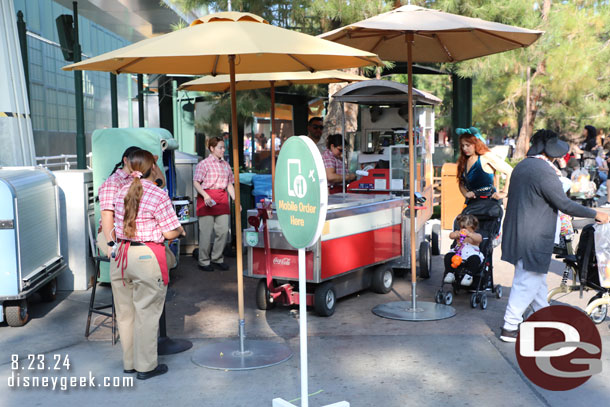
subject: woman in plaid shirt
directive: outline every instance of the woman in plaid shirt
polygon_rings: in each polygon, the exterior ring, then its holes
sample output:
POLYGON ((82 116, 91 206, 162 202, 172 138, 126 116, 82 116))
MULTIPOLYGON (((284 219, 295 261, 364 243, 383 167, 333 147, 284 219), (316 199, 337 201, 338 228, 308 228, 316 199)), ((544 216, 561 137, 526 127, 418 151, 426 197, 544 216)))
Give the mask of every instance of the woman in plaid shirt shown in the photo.
POLYGON ((164 240, 169 240, 186 235, 177 217, 169 196, 155 184, 155 158, 149 151, 139 150, 129 156, 130 182, 121 188, 114 200, 115 216, 115 232, 119 246, 111 260, 111 282, 123 352, 124 373, 137 373, 137 378, 143 380, 166 373, 168 369, 165 364, 157 364, 157 333, 169 279, 164 240))
MULTIPOLYGON (((342 152, 343 154, 342 139, 342 134, 334 134, 327 137, 327 149, 322 153, 322 157, 327 176, 327 180, 329 187, 329 193, 334 194, 342 191, 343 174, 344 170, 342 152)), ((345 175, 346 184, 356 179, 356 175, 352 173, 349 173, 345 175)))
POLYGON ((225 144, 222 137, 212 137, 208 143, 208 148, 211 154, 197 165, 195 170, 193 184, 198 193, 197 200, 197 209, 196 213, 199 218, 199 268, 204 271, 213 271, 215 267, 221 270, 228 270, 228 265, 224 262, 223 253, 228 236, 230 208, 227 193, 235 200, 234 177, 230 165, 224 160, 225 144), (211 253, 210 248, 213 232, 215 236, 211 253))

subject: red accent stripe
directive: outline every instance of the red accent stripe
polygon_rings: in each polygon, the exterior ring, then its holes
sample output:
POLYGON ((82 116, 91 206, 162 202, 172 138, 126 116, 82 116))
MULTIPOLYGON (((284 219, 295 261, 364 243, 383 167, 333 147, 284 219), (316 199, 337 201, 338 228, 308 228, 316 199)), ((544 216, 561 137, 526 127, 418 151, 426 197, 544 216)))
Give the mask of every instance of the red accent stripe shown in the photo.
POLYGON ((391 226, 322 242, 321 271, 321 276, 323 280, 343 273, 347 271, 379 262, 401 255, 401 224, 391 226))

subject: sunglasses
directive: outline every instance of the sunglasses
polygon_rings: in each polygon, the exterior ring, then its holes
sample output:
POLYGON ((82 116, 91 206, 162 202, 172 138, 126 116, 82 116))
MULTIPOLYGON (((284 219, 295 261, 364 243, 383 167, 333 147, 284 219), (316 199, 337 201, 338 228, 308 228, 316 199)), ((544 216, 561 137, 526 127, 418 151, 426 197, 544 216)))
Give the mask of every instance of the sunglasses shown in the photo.
POLYGON ((313 129, 322 130, 324 129, 324 126, 322 125, 312 125, 312 127, 313 129))

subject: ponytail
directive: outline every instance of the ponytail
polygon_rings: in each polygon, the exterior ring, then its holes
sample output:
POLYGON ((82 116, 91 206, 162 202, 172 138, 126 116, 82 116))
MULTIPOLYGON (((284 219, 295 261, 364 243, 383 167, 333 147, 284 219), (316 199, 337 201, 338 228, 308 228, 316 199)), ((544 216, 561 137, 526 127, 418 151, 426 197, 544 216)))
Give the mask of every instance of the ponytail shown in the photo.
POLYGON ((119 168, 123 168, 123 161, 126 157, 128 160, 130 155, 135 152, 141 150, 140 147, 132 146, 126 149, 123 154, 120 161, 115 165, 110 175, 114 174, 119 168))
POLYGON ((140 177, 148 178, 152 171, 155 160, 153 155, 149 152, 145 150, 140 150, 133 153, 129 156, 129 164, 132 170, 131 176, 134 178, 124 199, 124 207, 125 209, 123 223, 123 227, 124 233, 127 238, 133 238, 136 233, 136 220, 139 208, 140 201, 143 194, 143 189, 140 177))
POLYGON ((143 192, 143 188, 139 177, 135 177, 124 199, 124 205, 125 209, 124 218, 124 233, 127 238, 134 238, 136 231, 136 219, 139 209, 139 205, 143 192))

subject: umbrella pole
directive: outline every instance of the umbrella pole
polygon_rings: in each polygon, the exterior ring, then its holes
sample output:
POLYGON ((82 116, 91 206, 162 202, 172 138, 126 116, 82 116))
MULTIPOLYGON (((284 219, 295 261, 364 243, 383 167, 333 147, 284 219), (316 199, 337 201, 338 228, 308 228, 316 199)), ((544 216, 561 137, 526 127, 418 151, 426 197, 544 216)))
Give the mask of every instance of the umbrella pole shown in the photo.
POLYGON ((417 307, 416 288, 417 283, 416 274, 416 240, 415 227, 416 223, 415 214, 415 161, 415 156, 414 151, 416 147, 414 143, 413 128, 413 87, 412 83, 413 79, 412 72, 412 38, 407 40, 408 64, 408 132, 409 154, 409 205, 410 227, 410 259, 411 271, 412 293, 412 309, 416 311, 417 307))
POLYGON ((412 94, 413 90, 412 57, 412 48, 413 34, 406 33, 408 61, 408 134, 409 158, 409 200, 408 205, 409 209, 410 239, 409 245, 410 249, 410 258, 412 293, 412 299, 410 305, 405 301, 394 302, 380 305, 375 307, 372 312, 379 316, 386 318, 408 321, 427 321, 444 319, 454 316, 456 312, 454 308, 447 305, 421 301, 418 305, 416 292, 417 282, 416 247, 415 188, 415 150, 417 147, 414 142, 413 127, 414 127, 413 114, 413 99, 412 94))
POLYGON ((197 365, 213 369, 230 370, 251 370, 276 365, 289 359, 293 354, 289 346, 280 343, 258 340, 248 340, 248 350, 245 345, 245 327, 243 277, 243 258, 242 235, 240 208, 239 162, 238 151, 238 133, 235 76, 235 55, 229 55, 231 105, 232 127, 233 165, 235 184, 235 210, 237 270, 239 319, 239 335, 238 344, 234 341, 214 344, 198 349, 191 359, 197 365))
POLYGON ((345 148, 346 126, 346 118, 344 106, 344 102, 341 102, 342 120, 342 165, 343 169, 342 180, 342 191, 344 195, 346 192, 346 179, 345 181, 346 173, 346 168, 345 161, 346 155, 345 148))
POLYGON ((240 202, 239 169, 238 140, 238 127, 236 101, 235 68, 235 55, 229 55, 230 75, 231 119, 232 117, 232 134, 233 166, 234 174, 236 217, 235 216, 236 234, 237 275, 238 291, 239 331, 240 347, 241 352, 244 352, 245 325, 244 306, 243 281, 243 261, 242 238, 242 229, 240 211, 237 207, 241 208, 240 202))
POLYGON ((270 118, 271 122, 271 163, 272 185, 272 201, 275 201, 275 191, 274 187, 275 171, 275 136, 276 132, 275 125, 275 81, 270 81, 271 110, 270 118))

